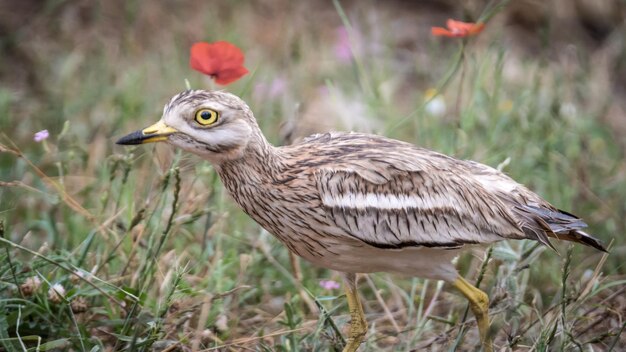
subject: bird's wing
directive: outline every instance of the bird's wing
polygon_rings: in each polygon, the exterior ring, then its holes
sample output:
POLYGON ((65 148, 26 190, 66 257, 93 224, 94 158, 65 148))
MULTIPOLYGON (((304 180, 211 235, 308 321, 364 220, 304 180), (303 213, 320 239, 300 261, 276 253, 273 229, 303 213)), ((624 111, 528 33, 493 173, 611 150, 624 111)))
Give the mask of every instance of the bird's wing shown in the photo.
POLYGON ((455 247, 469 243, 487 243, 508 238, 522 238, 526 237, 506 205, 473 177, 462 161, 402 143, 387 150, 383 147, 370 149, 366 152, 354 154, 335 163, 321 167, 314 173, 322 205, 325 209, 329 221, 350 235, 374 246, 388 248, 400 248, 410 246, 455 247))
POLYGON ((558 209, 534 193, 502 173, 485 165, 467 160, 464 165, 477 181, 486 189, 499 198, 511 212, 528 239, 534 239, 551 248, 557 250, 550 244, 549 237, 553 238, 580 243, 590 246, 602 251, 606 251, 604 245, 597 239, 581 230, 588 226, 583 220, 572 214, 558 209))

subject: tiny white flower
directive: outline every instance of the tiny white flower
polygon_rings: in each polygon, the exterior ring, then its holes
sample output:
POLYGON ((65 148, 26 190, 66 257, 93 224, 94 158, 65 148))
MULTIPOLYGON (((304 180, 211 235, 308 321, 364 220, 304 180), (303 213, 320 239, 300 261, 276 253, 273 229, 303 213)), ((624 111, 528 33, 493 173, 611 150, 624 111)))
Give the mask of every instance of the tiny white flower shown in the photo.
POLYGON ((427 113, 433 116, 439 117, 443 116, 446 112, 446 104, 443 96, 439 94, 436 89, 430 88, 425 93, 425 98, 428 102, 426 103, 425 110, 427 113))
POLYGON ((439 117, 444 115, 446 111, 446 105, 444 100, 442 96, 437 96, 427 103, 425 109, 430 115, 437 116, 439 117))
POLYGON ((70 281, 74 284, 76 284, 83 280, 89 280, 89 277, 90 273, 86 272, 81 269, 78 269, 74 271, 73 275, 70 276, 70 281))
POLYGON ((65 295, 66 293, 65 289, 60 283, 56 283, 51 287, 50 288, 48 292, 48 296, 49 300, 55 303, 60 303, 65 295))
POLYGON ((570 102, 566 102, 560 105, 559 113, 561 116, 568 117, 568 118, 575 117, 577 113, 577 109, 575 105, 570 102))
POLYGON ((218 331, 223 333, 229 330, 228 325, 228 320, 226 316, 226 315, 220 314, 215 322, 215 327, 217 330, 218 331))
POLYGON ((38 276, 34 276, 27 278, 21 286, 20 284, 20 291, 21 291, 23 295, 28 296, 32 295, 34 292, 38 290, 41 284, 41 281, 38 276))
POLYGON ((38 276, 33 276, 29 278, 27 278, 26 283, 28 283, 34 286, 35 287, 39 287, 41 283, 41 281, 38 276))
POLYGON ((581 279, 582 282, 587 282, 593 278, 594 271, 590 269, 588 269, 584 271, 582 276, 581 279))

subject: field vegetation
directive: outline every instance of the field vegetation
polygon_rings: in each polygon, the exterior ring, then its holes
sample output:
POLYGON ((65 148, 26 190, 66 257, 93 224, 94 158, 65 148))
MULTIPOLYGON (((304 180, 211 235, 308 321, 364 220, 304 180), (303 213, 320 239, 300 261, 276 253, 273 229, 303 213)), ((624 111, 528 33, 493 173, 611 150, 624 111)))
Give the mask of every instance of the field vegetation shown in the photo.
MULTIPOLYGON (((0 310, 0 351, 66 351, 340 351, 349 315, 337 273, 292 261, 285 247, 246 216, 232 203, 208 162, 165 145, 122 147, 114 145, 116 138, 157 121, 165 102, 187 87, 224 89, 241 96, 251 107, 268 139, 277 144, 291 143, 308 134, 332 129, 371 131, 462 158, 497 167, 559 207, 585 218, 592 232, 611 249, 608 255, 583 246, 555 242, 558 253, 530 241, 504 242, 488 247, 469 247, 456 263, 462 274, 490 294, 494 345, 504 351, 620 351, 625 347, 626 279, 626 85, 625 4, 609 0, 611 9, 597 9, 601 19, 588 26, 589 8, 563 14, 561 1, 546 5, 524 0, 525 5, 480 1, 453 2, 359 2, 223 1, 219 2, 63 1, 4 2, 0 7, 0 310), (243 49, 249 74, 225 88, 189 68, 189 48, 193 42, 227 40, 243 49), (443 25, 447 18, 487 22, 484 32, 468 39, 432 37, 429 27, 443 25), (34 133, 46 129, 50 136, 35 142, 34 133)), ((444 283, 382 274, 363 276, 360 285, 370 329, 361 351, 469 351, 478 349, 478 335, 464 298, 444 283)))

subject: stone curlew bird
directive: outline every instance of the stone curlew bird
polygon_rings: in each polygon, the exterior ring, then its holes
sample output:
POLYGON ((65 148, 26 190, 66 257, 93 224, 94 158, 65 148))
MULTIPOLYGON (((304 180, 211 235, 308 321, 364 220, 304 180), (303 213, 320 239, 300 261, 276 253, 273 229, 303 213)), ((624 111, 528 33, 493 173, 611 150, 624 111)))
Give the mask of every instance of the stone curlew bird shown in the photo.
POLYGON ((350 330, 344 352, 356 352, 367 331, 367 325, 356 287, 356 273, 387 272, 448 281, 466 297, 476 318, 483 349, 493 351, 489 335, 488 296, 459 276, 451 262, 465 244, 484 244, 507 239, 532 239, 549 246, 551 238, 581 243, 605 251, 600 242, 581 230, 587 225, 576 216, 557 209, 534 193, 497 170, 479 163, 460 160, 407 143, 375 135, 355 133, 330 133, 315 135, 296 145, 273 147, 264 137, 249 107, 238 97, 222 91, 188 90, 177 95, 165 106, 161 120, 154 125, 121 138, 117 143, 124 145, 165 142, 196 154, 212 163, 229 193, 244 211, 297 255, 316 265, 342 272, 351 318, 350 330))

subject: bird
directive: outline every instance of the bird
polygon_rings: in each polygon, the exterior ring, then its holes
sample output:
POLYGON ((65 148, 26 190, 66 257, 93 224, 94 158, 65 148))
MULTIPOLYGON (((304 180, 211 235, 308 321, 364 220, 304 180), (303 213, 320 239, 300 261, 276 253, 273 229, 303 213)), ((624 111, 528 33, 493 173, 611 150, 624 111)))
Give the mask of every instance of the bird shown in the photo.
POLYGON ((588 225, 577 216, 558 209, 502 172, 481 163, 458 159, 405 142, 378 135, 349 132, 330 132, 313 135, 294 145, 272 146, 264 136, 250 108, 241 98, 221 90, 186 90, 174 96, 164 107, 161 119, 157 123, 120 138, 116 144, 129 145, 164 142, 197 155, 211 163, 229 194, 242 210, 296 255, 317 266, 334 270, 342 274, 351 321, 343 352, 356 352, 365 337, 368 327, 357 289, 357 274, 387 272, 448 282, 465 296, 475 317, 483 351, 493 351, 492 339, 489 335, 489 297, 458 274, 452 261, 467 246, 513 239, 530 239, 554 249, 549 239, 571 241, 606 251, 602 242, 582 230, 588 225))

